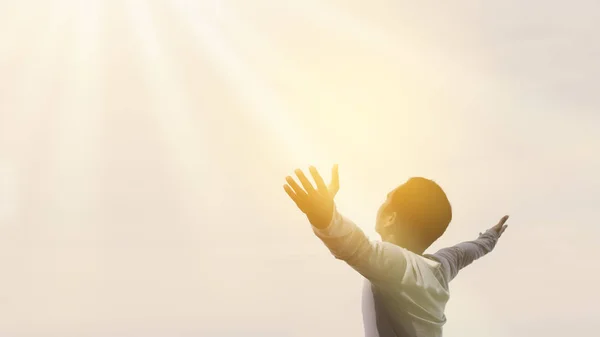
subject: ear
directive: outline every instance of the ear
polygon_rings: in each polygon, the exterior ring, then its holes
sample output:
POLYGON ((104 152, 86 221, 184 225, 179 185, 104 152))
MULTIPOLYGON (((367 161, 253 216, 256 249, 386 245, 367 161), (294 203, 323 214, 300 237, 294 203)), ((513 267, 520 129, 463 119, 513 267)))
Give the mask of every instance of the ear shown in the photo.
POLYGON ((396 220, 397 214, 396 212, 392 212, 391 214, 386 217, 386 221, 385 222, 384 227, 387 227, 386 228, 391 226, 394 225, 396 220))

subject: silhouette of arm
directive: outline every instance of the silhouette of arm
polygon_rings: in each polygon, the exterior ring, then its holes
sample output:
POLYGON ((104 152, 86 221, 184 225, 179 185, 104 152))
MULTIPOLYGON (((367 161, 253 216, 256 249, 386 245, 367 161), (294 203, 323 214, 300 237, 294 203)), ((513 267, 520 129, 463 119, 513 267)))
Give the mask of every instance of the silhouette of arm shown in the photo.
POLYGON ((394 245, 386 244, 382 242, 370 240, 358 226, 335 210, 329 226, 321 229, 313 226, 313 231, 322 241, 336 258, 344 261, 366 278, 370 280, 373 284, 383 286, 387 284, 396 284, 402 278, 407 267, 406 251, 402 248, 394 245))
POLYGON ((445 248, 440 250, 433 255, 437 260, 441 261, 448 282, 454 278, 455 278, 459 271, 473 262, 487 254, 493 250, 499 238, 498 232, 493 229, 490 229, 485 232, 480 234, 477 240, 463 242, 451 247, 445 248))

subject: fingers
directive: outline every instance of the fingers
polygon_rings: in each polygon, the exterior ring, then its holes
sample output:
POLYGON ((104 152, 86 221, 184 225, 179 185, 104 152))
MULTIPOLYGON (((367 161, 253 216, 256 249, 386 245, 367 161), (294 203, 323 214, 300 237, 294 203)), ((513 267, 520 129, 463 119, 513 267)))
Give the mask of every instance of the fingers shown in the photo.
POLYGON ((328 195, 328 189, 325 183, 315 167, 311 166, 309 170, 316 184, 318 192, 324 195, 328 195))
POLYGON ((313 186, 308 179, 300 169, 296 169, 295 172, 305 190, 307 194, 312 194, 316 192, 313 186))
POLYGON ((291 176, 286 176, 286 181, 298 200, 299 200, 307 195, 305 191, 301 188, 291 176))
POLYGON ((288 195, 295 203, 299 208, 300 206, 300 201, 298 197, 291 187, 288 185, 286 184, 283 186, 285 191, 288 195))
POLYGON ((339 177, 338 166, 339 165, 335 164, 332 169, 332 177, 331 182, 329 188, 335 195, 339 189, 339 177))
POLYGON ((506 215, 505 216, 501 218, 497 225, 496 225, 492 228, 497 232, 499 237, 500 237, 507 227, 507 225, 505 224, 509 217, 510 216, 506 215))
POLYGON ((287 184, 284 185, 284 189, 291 199, 295 201, 297 205, 310 195, 314 194, 318 191, 320 196, 334 196, 339 188, 339 179, 337 165, 334 165, 332 172, 332 185, 328 188, 320 174, 314 166, 310 166, 309 170, 316 184, 317 190, 306 176, 302 170, 296 168, 295 172, 302 186, 299 185, 291 176, 287 176, 286 179, 287 184), (336 190, 331 191, 332 187, 336 190))
POLYGON ((500 231, 502 227, 508 219, 509 217, 510 216, 506 215, 505 216, 501 218, 499 222, 492 228, 496 229, 497 232, 501 232, 500 231))
POLYGON ((297 197, 297 196, 289 185, 286 184, 283 186, 285 191, 292 200, 297 203, 298 198, 297 197))
POLYGON ((508 226, 509 225, 503 225, 499 232, 500 237, 501 236, 508 226))

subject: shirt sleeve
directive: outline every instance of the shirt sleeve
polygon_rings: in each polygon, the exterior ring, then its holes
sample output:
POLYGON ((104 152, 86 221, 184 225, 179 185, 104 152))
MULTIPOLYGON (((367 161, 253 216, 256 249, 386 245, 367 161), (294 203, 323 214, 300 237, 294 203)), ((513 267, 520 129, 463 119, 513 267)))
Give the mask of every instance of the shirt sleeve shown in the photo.
POLYGON ((490 229, 484 233, 480 234, 477 240, 460 243, 454 246, 442 249, 434 254, 433 257, 440 261, 443 266, 445 275, 447 276, 447 282, 455 278, 459 271, 470 264, 493 250, 497 242, 499 237, 496 231, 490 229))
POLYGON ((344 261, 363 276, 376 285, 383 286, 390 284, 396 284, 403 277, 407 267, 407 262, 406 253, 403 248, 378 241, 370 240, 359 227, 350 220, 341 215, 335 208, 334 213, 331 221, 328 227, 320 229, 313 226, 313 231, 327 247, 334 256, 336 258, 344 261))

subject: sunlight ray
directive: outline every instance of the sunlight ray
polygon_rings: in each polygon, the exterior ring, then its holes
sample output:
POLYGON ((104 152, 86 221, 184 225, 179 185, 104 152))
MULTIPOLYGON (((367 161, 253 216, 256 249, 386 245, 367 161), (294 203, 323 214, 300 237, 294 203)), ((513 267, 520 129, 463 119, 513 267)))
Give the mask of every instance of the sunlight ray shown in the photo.
POLYGON ((94 181, 97 158, 100 152, 98 141, 101 131, 101 117, 103 113, 101 86, 101 75, 99 70, 100 32, 102 25, 103 2, 98 0, 92 0, 78 3, 75 7, 76 17, 73 27, 74 40, 69 54, 70 58, 65 68, 60 71, 63 75, 64 91, 61 103, 61 113, 57 117, 52 162, 52 170, 58 184, 63 187, 63 193, 57 194, 53 201, 57 203, 56 211, 68 211, 69 217, 89 213, 92 202, 91 198, 94 192, 90 183, 94 181))
MULTIPOLYGON (((195 37, 199 43, 202 52, 207 53, 232 88, 239 94, 242 99, 256 114, 259 123, 266 126, 267 130, 274 134, 278 143, 282 144, 285 153, 295 159, 300 158, 299 162, 324 162, 322 154, 306 145, 308 137, 301 132, 286 116, 292 111, 278 96, 277 92, 262 79, 259 74, 249 68, 239 56, 228 46, 214 20, 193 15, 198 12, 195 1, 180 0, 172 3, 173 7, 192 30, 195 37)), ((221 5, 219 14, 225 17, 225 9, 221 5)))
POLYGON ((346 36, 356 39, 358 43, 367 48, 389 54, 399 61, 414 65, 411 70, 414 70, 406 76, 412 81, 420 82, 435 77, 435 73, 430 71, 430 65, 427 61, 429 53, 423 50, 423 45, 414 46, 412 41, 398 41, 380 28, 367 24, 354 16, 324 2, 312 0, 305 1, 287 1, 287 9, 291 12, 304 17, 316 24, 325 27, 331 31, 335 31, 346 36))
POLYGON ((4 151, 18 162, 20 173, 29 177, 27 184, 19 180, 19 205, 27 205, 29 211, 34 208, 35 212, 23 212, 19 210, 18 215, 25 224, 30 221, 39 222, 38 214, 47 211, 47 205, 37 202, 45 189, 47 172, 39 167, 39 162, 44 160, 47 154, 48 144, 52 141, 48 137, 51 133, 45 121, 52 118, 51 113, 47 110, 56 95, 57 87, 56 83, 60 78, 59 70, 64 61, 61 57, 64 53, 56 51, 65 45, 62 38, 65 27, 74 18, 68 2, 62 1, 47 9, 40 9, 41 13, 47 15, 47 20, 43 20, 37 23, 31 23, 31 30, 37 32, 35 37, 30 40, 30 49, 24 48, 22 43, 19 47, 14 46, 16 52, 21 54, 11 65, 17 75, 10 89, 12 96, 1 103, 10 104, 15 113, 8 116, 8 121, 0 121, 0 127, 5 125, 11 128, 2 130, 3 136, 14 145, 4 151))
MULTIPOLYGON (((346 81, 328 73, 326 68, 318 65, 311 65, 307 66, 297 59, 289 59, 295 55, 286 54, 283 47, 279 48, 267 35, 259 31, 260 27, 256 24, 237 7, 231 6, 222 6, 221 19, 227 22, 227 28, 223 28, 224 32, 231 38, 231 42, 254 55, 253 63, 259 63, 262 67, 261 71, 266 72, 267 76, 272 74, 294 88, 285 93, 291 96, 290 100, 294 100, 295 111, 303 110, 304 120, 317 120, 321 124, 328 125, 330 130, 335 130, 337 137, 333 140, 331 134, 324 133, 318 142, 313 136, 306 140, 305 147, 314 153, 318 143, 324 144, 323 140, 327 141, 328 150, 338 147, 336 162, 340 160, 344 150, 349 148, 347 140, 355 140, 353 148, 370 143, 370 136, 367 131, 377 131, 369 128, 370 121, 375 116, 370 103, 381 104, 381 102, 373 102, 373 98, 369 96, 369 88, 363 88, 355 85, 355 96, 349 99, 345 98, 346 88, 332 89, 332 85, 323 82, 333 82, 342 86, 348 86, 346 81), (343 120, 344 128, 336 128, 343 120), (355 130, 362 130, 358 134, 355 130)), ((345 57, 352 62, 357 61, 351 54, 345 57)), ((294 116, 288 116, 289 121, 294 121, 294 116)), ((348 77, 356 78, 355 74, 348 77)), ((402 105, 407 105, 405 100, 402 105)), ((375 64, 377 59, 373 58, 375 64)))
POLYGON ((27 229, 28 239, 22 243, 25 254, 14 258, 22 258, 23 273, 27 276, 23 279, 24 289, 15 294, 19 299, 13 310, 23 318, 14 322, 23 326, 29 325, 28 317, 41 315, 52 321, 45 313, 51 312, 49 301, 39 301, 40 298, 48 298, 44 293, 45 285, 54 281, 57 274, 57 261, 61 261, 61 256, 57 256, 57 237, 64 233, 60 227, 52 226, 63 224, 66 219, 64 210, 76 212, 70 208, 70 202, 76 198, 58 200, 66 196, 65 190, 70 193, 68 183, 64 186, 56 179, 56 173, 64 174, 61 170, 71 164, 61 162, 66 158, 60 158, 60 164, 52 155, 63 145, 55 143, 64 131, 54 129, 54 117, 61 114, 53 112, 63 107, 61 103, 67 66, 69 43, 68 36, 77 12, 70 1, 51 2, 52 7, 47 10, 38 8, 48 19, 37 22, 29 22, 36 33, 29 43, 33 43, 29 49, 21 47, 16 49, 23 54, 19 62, 18 79, 14 85, 14 113, 10 121, 12 138, 20 160, 19 173, 29 180, 19 186, 19 200, 23 205, 19 210, 20 223, 27 229))
MULTIPOLYGON (((310 94, 316 96, 323 95, 326 91, 320 84, 318 79, 308 73, 303 71, 286 61, 286 57, 276 45, 258 31, 254 25, 241 15, 241 12, 235 7, 226 5, 221 3, 219 14, 220 20, 227 20, 228 23, 236 23, 227 31, 234 40, 233 43, 249 50, 260 51, 260 60, 258 60, 261 64, 268 65, 270 69, 276 71, 278 77, 287 79, 288 81, 293 82, 295 86, 306 90, 310 90, 310 94)), ((317 145, 308 138, 305 146, 313 153, 317 145)), ((292 123, 293 116, 288 116, 288 123, 292 123)), ((274 95, 278 93, 273 92, 274 95)))
MULTIPOLYGON (((12 71, 15 75, 15 81, 0 94, 3 99, 1 104, 8 104, 13 103, 20 113, 11 117, 16 124, 25 124, 33 116, 39 114, 44 105, 40 100, 45 94, 46 82, 52 78, 50 74, 57 70, 52 65, 55 60, 47 56, 56 42, 56 37, 63 27, 71 17, 72 12, 67 3, 63 1, 48 8, 40 7, 35 15, 28 15, 29 10, 22 6, 14 13, 15 21, 19 21, 19 25, 9 26, 6 30, 13 33, 0 39, 0 65, 7 68, 2 70, 9 76, 12 71), (14 34, 15 30, 25 34, 14 34), (24 19, 28 17, 31 21, 24 19)), ((28 139, 30 135, 16 136, 20 139, 28 139)), ((0 118, 5 117, 0 110, 0 118)), ((4 130, 10 133, 14 130, 4 130)))
MULTIPOLYGON (((50 75, 57 71, 56 64, 57 60, 53 58, 57 53, 51 53, 57 42, 56 38, 72 18, 73 11, 69 10, 70 8, 69 3, 63 1, 58 5, 54 5, 48 15, 48 22, 43 22, 43 24, 32 24, 31 29, 40 32, 33 41, 34 45, 27 54, 19 56, 16 64, 11 65, 19 70, 19 76, 11 89, 15 91, 15 101, 20 103, 18 107, 20 113, 17 118, 24 123, 31 120, 31 118, 43 113, 44 103, 41 98, 46 94, 45 90, 49 87, 48 81, 54 78, 50 75)), ((15 48, 17 46, 11 45, 10 48, 15 48)), ((24 137, 29 138, 26 134, 24 137)))
POLYGON ((70 4, 75 16, 72 24, 59 34, 69 37, 69 45, 57 47, 53 52, 66 58, 58 68, 60 75, 57 83, 60 88, 55 108, 57 112, 45 127, 51 129, 48 149, 47 165, 44 170, 47 197, 43 204, 48 208, 44 215, 46 226, 38 232, 43 239, 34 246, 38 254, 32 255, 32 270, 42 276, 43 281, 34 277, 32 281, 36 291, 31 296, 30 302, 36 303, 34 312, 41 317, 40 324, 53 322, 60 324, 82 324, 94 319, 100 284, 96 273, 100 272, 102 257, 98 244, 102 227, 97 221, 98 172, 97 168, 101 154, 101 140, 102 124, 99 119, 103 112, 99 58, 101 47, 100 34, 103 27, 104 3, 98 0, 91 0, 70 4), (37 298, 42 291, 50 291, 58 288, 62 297, 49 296, 43 304, 37 298), (55 309, 57 301, 61 303, 59 309, 55 309))
POLYGON ((41 24, 47 20, 51 22, 56 18, 54 9, 62 7, 54 3, 46 2, 41 2, 34 12, 25 3, 18 1, 7 1, 1 4, 0 13, 0 64, 2 64, 16 52, 18 46, 23 46, 24 43, 30 43, 38 39, 30 35, 43 30, 40 29, 41 24))
MULTIPOLYGON (((317 0, 293 1, 286 1, 287 9, 296 15, 300 15, 323 27, 357 39, 362 45, 385 54, 403 64, 403 71, 407 72, 406 77, 412 82, 424 88, 431 88, 434 81, 438 80, 440 76, 455 79, 456 85, 444 87, 445 95, 449 97, 464 96, 465 92, 472 93, 482 87, 478 84, 487 82, 488 78, 482 75, 477 67, 461 58, 458 63, 454 57, 442 57, 444 50, 437 48, 435 41, 428 41, 421 37, 417 36, 408 41, 398 39, 380 27, 371 25, 352 14, 344 11, 334 5, 317 0), (437 69, 443 69, 442 76, 437 69)), ((499 83, 507 90, 514 91, 510 83, 499 83)))
MULTIPOLYGON (((206 148, 210 142, 206 137, 205 126, 194 122, 194 113, 172 67, 173 62, 163 50, 158 40, 156 28, 152 20, 154 14, 146 1, 136 0, 127 0, 126 5, 136 35, 141 44, 143 61, 145 70, 146 83, 150 86, 156 107, 153 111, 156 115, 156 120, 162 131, 162 136, 168 147, 174 163, 170 167, 181 186, 191 186, 194 193, 200 193, 203 189, 204 179, 223 180, 211 161, 207 156, 209 152, 206 148)), ((208 197, 205 191, 199 195, 205 198, 204 202, 207 206, 222 200, 222 196, 215 195, 223 191, 216 191, 208 197)), ((197 208, 197 201, 193 198, 184 198, 183 202, 187 204, 190 210, 197 208)))

